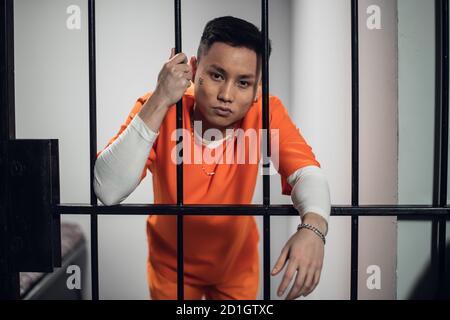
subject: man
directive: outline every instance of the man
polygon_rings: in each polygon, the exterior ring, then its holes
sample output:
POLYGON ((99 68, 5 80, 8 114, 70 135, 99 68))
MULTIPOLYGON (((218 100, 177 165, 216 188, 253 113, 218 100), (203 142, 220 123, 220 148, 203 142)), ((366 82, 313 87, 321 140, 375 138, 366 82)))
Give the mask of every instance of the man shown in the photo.
MULTIPOLYGON (((239 144, 239 132, 244 133, 261 128, 262 117, 260 88, 262 47, 261 34, 255 26, 243 20, 229 16, 214 19, 206 24, 200 43, 197 56, 188 60, 184 53, 172 54, 159 73, 157 86, 154 91, 139 98, 119 132, 98 155, 95 170, 94 188, 100 200, 107 205, 120 203, 131 193, 150 170, 153 175, 154 200, 156 204, 176 204, 176 147, 175 102, 183 100, 183 126, 190 134, 183 138, 184 184, 184 204, 251 204, 259 167, 257 162, 249 160, 261 142, 239 144), (191 160, 197 154, 203 155, 201 161, 191 160), (205 155, 209 155, 214 161, 205 161, 205 155), (239 161, 239 151, 246 161, 239 161)), ((270 96, 270 128, 278 131, 278 171, 282 177, 283 194, 291 195, 295 208, 299 211, 303 224, 285 245, 271 274, 276 275, 287 266, 278 291, 279 296, 287 292, 288 285, 294 281, 285 299, 294 299, 313 291, 320 279, 330 206, 330 201, 328 184, 311 149, 289 117, 286 109, 276 97, 270 96)), ((257 298, 259 273, 258 232, 254 216, 184 216, 184 261, 185 299, 253 299, 257 298)), ((176 299, 176 216, 161 215, 148 217, 147 228, 149 246, 148 275, 150 294, 153 299, 176 299)))

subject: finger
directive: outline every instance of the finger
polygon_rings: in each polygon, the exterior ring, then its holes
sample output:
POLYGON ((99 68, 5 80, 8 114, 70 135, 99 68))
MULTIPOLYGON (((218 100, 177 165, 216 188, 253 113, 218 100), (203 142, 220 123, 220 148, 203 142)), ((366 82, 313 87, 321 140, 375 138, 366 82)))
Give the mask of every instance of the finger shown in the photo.
POLYGON ((192 68, 189 65, 185 64, 176 64, 178 65, 174 65, 173 68, 176 72, 187 73, 192 72, 192 68))
POLYGON ((317 286, 320 282, 321 273, 321 269, 319 269, 316 271, 315 278, 315 285, 317 286))
POLYGON ((190 73, 191 75, 193 71, 191 65, 187 64, 183 64, 184 67, 185 65, 185 70, 184 72, 186 73, 190 73))
POLYGON ((307 273, 304 281, 303 286, 298 294, 298 296, 304 295, 307 293, 311 292, 313 289, 314 285, 315 269, 310 269, 307 273))
POLYGON ((184 74, 185 78, 189 80, 192 80, 193 76, 192 70, 188 71, 188 72, 184 74))
POLYGON ((271 274, 273 275, 273 276, 277 274, 283 269, 286 262, 287 257, 288 253, 288 250, 285 246, 282 250, 280 255, 271 274))
POLYGON ((321 271, 320 270, 316 270, 314 274, 313 282, 313 286, 309 292, 304 293, 304 295, 305 297, 309 295, 312 291, 314 291, 318 284, 320 279, 320 275, 321 271))
POLYGON ((290 282, 291 282, 294 275, 297 269, 297 265, 290 261, 287 268, 280 285, 277 293, 279 297, 280 296, 283 295, 290 282))
POLYGON ((187 56, 183 53, 181 52, 175 55, 169 60, 168 64, 170 65, 183 64, 187 64, 188 58, 187 60, 187 56))
POLYGON ((190 79, 186 79, 185 82, 185 84, 186 88, 190 87, 191 83, 191 80, 190 79))
POLYGON ((313 281, 313 285, 310 291, 305 293, 304 295, 305 297, 309 295, 312 291, 314 291, 318 284, 319 283, 321 271, 320 270, 316 270, 314 274, 313 281))
POLYGON ((171 53, 169 59, 169 60, 172 59, 175 55, 175 48, 171 48, 171 53))
POLYGON ((301 290, 302 290, 307 272, 304 267, 300 267, 298 273, 297 271, 297 276, 293 285, 291 289, 286 298, 286 300, 294 299, 298 297, 301 290))
POLYGON ((182 72, 175 70, 173 76, 180 79, 181 81, 185 81, 186 80, 191 81, 193 76, 192 73, 193 72, 182 72))

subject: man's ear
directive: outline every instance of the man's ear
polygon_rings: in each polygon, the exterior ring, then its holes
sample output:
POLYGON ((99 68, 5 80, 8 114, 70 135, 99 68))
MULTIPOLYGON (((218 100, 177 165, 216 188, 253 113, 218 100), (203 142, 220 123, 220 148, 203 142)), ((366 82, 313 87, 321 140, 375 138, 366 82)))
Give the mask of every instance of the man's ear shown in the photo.
POLYGON ((259 96, 261 95, 262 91, 262 81, 259 81, 258 85, 257 86, 257 90, 256 88, 255 93, 254 102, 257 102, 259 96))
POLYGON ((196 57, 194 56, 192 56, 190 60, 190 65, 192 69, 192 80, 193 84, 195 80, 195 76, 197 71, 198 62, 196 57))

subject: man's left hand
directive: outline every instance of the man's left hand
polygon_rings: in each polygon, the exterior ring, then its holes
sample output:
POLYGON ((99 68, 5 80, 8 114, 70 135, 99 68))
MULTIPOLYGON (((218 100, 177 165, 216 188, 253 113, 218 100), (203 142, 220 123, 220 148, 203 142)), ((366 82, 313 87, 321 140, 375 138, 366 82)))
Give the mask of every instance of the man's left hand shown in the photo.
MULTIPOLYGON (((295 299, 301 296, 306 296, 314 290, 319 282, 321 273, 324 255, 324 244, 321 238, 316 234, 310 230, 306 229, 300 229, 291 237, 283 248, 272 272, 272 276, 277 275, 284 267, 288 260, 288 264, 278 291, 278 296, 282 296, 296 273, 295 281, 286 299, 295 299)), ((317 227, 321 226, 319 229, 326 235, 325 227, 326 223, 324 219, 315 214, 308 215, 309 221, 305 218, 303 222, 312 224, 317 227), (313 221, 318 223, 311 223, 313 221)))

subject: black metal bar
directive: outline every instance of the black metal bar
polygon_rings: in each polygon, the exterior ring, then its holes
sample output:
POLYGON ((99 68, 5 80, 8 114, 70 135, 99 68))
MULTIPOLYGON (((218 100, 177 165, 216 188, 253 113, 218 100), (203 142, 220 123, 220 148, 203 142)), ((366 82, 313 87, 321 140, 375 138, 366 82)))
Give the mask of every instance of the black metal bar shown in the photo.
MULTIPOLYGON (((95 29, 95 0, 89 0, 88 5, 88 13, 89 53, 89 118, 90 140, 90 198, 92 206, 97 206, 97 198, 93 188, 94 174, 94 169, 97 152, 97 131, 96 108, 96 64, 95 29)), ((99 300, 98 269, 98 220, 97 213, 93 212, 90 217, 91 239, 91 260, 92 294, 92 300, 99 300)))
POLYGON ((443 70, 441 70, 442 66, 442 42, 441 35, 442 37, 441 22, 441 0, 435 0, 435 77, 435 108, 434 135, 433 182, 433 197, 432 202, 433 206, 439 206, 441 195, 440 197, 441 176, 440 172, 441 168, 441 129, 442 121, 441 123, 442 115, 442 78, 443 70))
MULTIPOLYGON (((14 5, 13 0, 0 0, 0 43, 1 47, 0 54, 0 128, 0 139, 3 141, 14 140, 16 136, 15 131, 15 105, 14 72, 14 5)), ((18 299, 20 294, 19 285, 19 273, 13 268, 10 241, 9 229, 11 217, 9 217, 10 210, 8 206, 8 153, 6 145, 0 152, 0 260, 0 299, 18 299)))
MULTIPOLYGON (((183 195, 183 164, 182 160, 183 156, 183 136, 181 132, 183 127, 182 100, 181 100, 176 103, 176 125, 178 134, 177 145, 177 205, 182 207, 184 202, 183 195)), ((184 266, 183 259, 184 261, 183 232, 183 218, 182 211, 178 211, 177 214, 177 285, 177 296, 178 300, 184 300, 184 266)), ((181 0, 175 0, 174 4, 175 20, 175 52, 178 53, 182 52, 181 27, 181 0)))
MULTIPOLYGON (((437 242, 438 252, 437 257, 438 255, 438 277, 437 282, 438 286, 437 291, 437 298, 442 299, 446 297, 445 289, 448 282, 447 280, 448 274, 446 274, 446 219, 441 217, 438 223, 438 237, 437 242)), ((448 298, 448 291, 447 296, 448 298)))
MULTIPOLYGON (((351 30, 352 34, 351 38, 352 52, 352 198, 351 200, 352 206, 358 206, 359 202, 359 64, 358 13, 358 0, 351 0, 351 30)), ((358 216, 352 216, 351 231, 351 300, 357 300, 358 294, 358 233, 359 221, 358 216)))
MULTIPOLYGON (((441 80, 442 73, 441 68, 441 32, 442 34, 441 25, 441 16, 440 12, 441 8, 441 0, 435 0, 435 108, 434 131, 434 142, 433 165, 433 193, 432 204, 437 207, 439 205, 440 195, 440 182, 441 156, 440 152, 441 148, 441 88, 442 83, 441 80)), ((438 221, 433 218, 431 229, 432 227, 431 248, 431 265, 435 275, 437 274, 438 246, 438 221)), ((437 283, 436 290, 438 285, 437 283)))
POLYGON ((0 59, 1 77, 1 93, 0 97, 1 107, 1 114, 0 139, 5 140, 14 140, 16 135, 15 132, 15 113, 14 68, 14 8, 12 0, 1 0, 0 16, 2 25, 0 29, 1 53, 0 59))
MULTIPOLYGON (((185 215, 211 215, 211 211, 216 215, 247 215, 264 216, 268 210, 266 206, 254 204, 246 205, 229 205, 225 206, 217 205, 186 205, 182 207, 175 205, 152 205, 132 204, 108 206, 92 206, 88 204, 66 204, 57 205, 56 212, 60 214, 83 215, 88 215, 94 212, 100 215, 176 215, 181 212, 185 215)), ((331 216, 396 216, 403 219, 411 219, 430 220, 434 217, 450 218, 450 207, 447 206, 442 208, 429 206, 412 205, 386 206, 373 206, 368 205, 359 207, 345 206, 333 206, 331 209, 331 216)), ((270 216, 298 216, 298 211, 291 205, 270 205, 270 216)))
MULTIPOLYGON (((263 162, 263 205, 268 207, 270 204, 270 160, 271 152, 270 148, 269 103, 269 34, 268 30, 269 28, 269 15, 268 0, 261 0, 261 17, 263 44, 262 71, 262 124, 263 132, 265 137, 262 142, 263 162)), ((263 217, 263 281, 264 285, 263 290, 263 300, 270 300, 270 291, 271 287, 270 282, 270 226, 270 214, 267 210, 263 217)))
MULTIPOLYGON (((431 259, 430 263, 432 272, 430 278, 431 285, 434 285, 433 291, 432 295, 434 299, 438 294, 438 289, 439 285, 437 281, 438 279, 438 253, 439 255, 438 248, 439 248, 438 243, 438 235, 439 231, 438 227, 439 227, 438 219, 434 216, 431 220, 431 236, 430 249, 431 259)), ((433 193, 434 195, 434 190, 433 193)))
MULTIPOLYGON (((449 35, 448 8, 448 0, 435 0, 435 43, 436 49, 435 70, 435 121, 434 154, 433 189, 433 206, 442 207, 446 205, 447 199, 447 185, 448 143, 448 89, 449 65, 448 60, 449 46, 448 39, 449 35)), ((440 298, 443 294, 445 282, 445 257, 446 233, 445 235, 446 221, 444 217, 439 219, 433 219, 432 226, 433 233, 431 246, 433 270, 437 271, 436 284, 437 282, 436 298, 440 298)))
POLYGON ((442 11, 441 26, 442 33, 441 37, 442 41, 441 52, 441 64, 440 69, 442 73, 441 78, 442 83, 441 86, 441 107, 442 113, 441 124, 441 139, 442 143, 441 152, 441 178, 439 207, 445 206, 447 202, 447 191, 448 169, 447 160, 448 162, 448 139, 449 129, 448 125, 449 117, 449 15, 448 0, 442 0, 442 11))
MULTIPOLYGON (((442 126, 441 131, 442 133, 441 164, 440 207, 446 206, 447 202, 448 167, 448 139, 449 129, 448 125, 449 117, 449 7, 448 0, 442 0, 442 55, 441 53, 442 61, 441 69, 442 71, 442 96, 441 100, 442 104, 442 126)), ((438 298, 444 298, 445 284, 447 283, 446 266, 446 218, 440 217, 438 225, 439 230, 438 233, 438 285, 438 298)))
POLYGON ((270 109, 269 100, 269 43, 268 36, 269 38, 268 23, 269 23, 268 0, 262 0, 262 13, 261 17, 262 23, 263 50, 262 65, 262 125, 264 136, 262 145, 263 159, 263 204, 270 205, 270 158, 271 154, 270 143, 270 136, 269 132, 270 128, 269 121, 269 107, 270 109))

